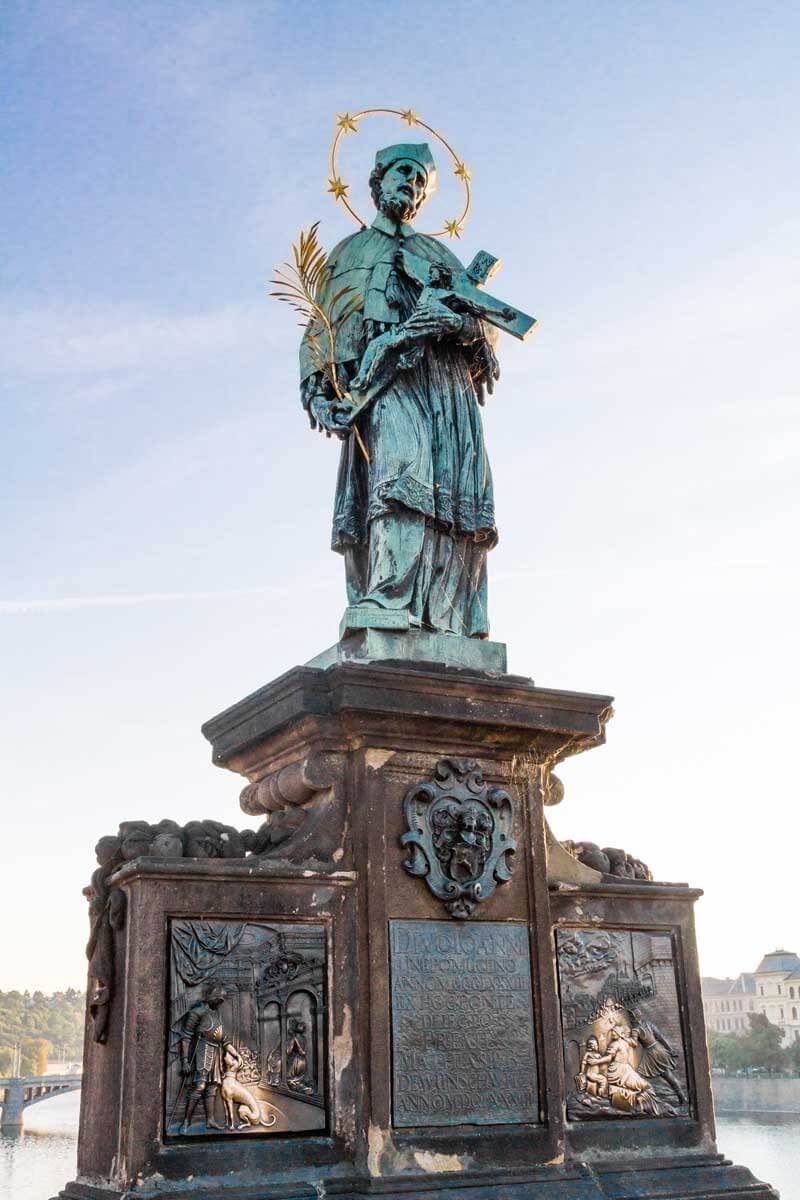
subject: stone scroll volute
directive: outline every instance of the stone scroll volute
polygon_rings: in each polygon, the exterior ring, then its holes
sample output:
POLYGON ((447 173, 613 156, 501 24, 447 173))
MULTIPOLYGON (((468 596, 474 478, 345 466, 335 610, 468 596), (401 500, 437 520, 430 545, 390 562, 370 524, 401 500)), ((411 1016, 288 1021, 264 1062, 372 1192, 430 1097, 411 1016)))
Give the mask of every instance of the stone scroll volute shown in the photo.
POLYGON ((472 759, 444 758, 436 766, 433 779, 413 785, 405 794, 404 809, 408 831, 399 839, 409 854, 402 864, 410 874, 424 878, 433 894, 443 902, 450 915, 458 919, 469 918, 478 903, 490 897, 497 885, 511 880, 516 843, 513 836, 513 805, 509 793, 484 782, 481 766, 472 759))
POLYGON ((303 758, 268 773, 247 785, 240 794, 240 806, 247 815, 265 817, 256 850, 260 858, 276 857, 307 866, 309 862, 337 862, 344 856, 344 808, 341 787, 344 770, 344 755, 331 752, 312 752, 303 758))

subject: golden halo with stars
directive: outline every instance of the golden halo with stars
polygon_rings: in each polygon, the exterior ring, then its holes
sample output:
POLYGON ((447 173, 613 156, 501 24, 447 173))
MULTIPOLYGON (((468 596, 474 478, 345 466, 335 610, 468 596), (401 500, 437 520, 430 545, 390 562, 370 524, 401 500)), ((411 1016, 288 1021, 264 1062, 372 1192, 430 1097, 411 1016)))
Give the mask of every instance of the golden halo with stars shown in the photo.
POLYGON ((356 223, 362 228, 367 225, 350 203, 349 196, 350 185, 342 180, 338 167, 338 153, 342 137, 359 132, 359 123, 366 117, 377 115, 395 116, 412 128, 419 128, 427 131, 448 154, 453 165, 453 172, 461 182, 464 192, 463 208, 459 215, 445 223, 443 228, 428 234, 434 237, 460 238, 471 207, 471 173, 444 137, 422 119, 411 109, 368 108, 354 113, 345 112, 337 117, 329 157, 329 168, 328 191, 337 203, 341 203, 356 223))

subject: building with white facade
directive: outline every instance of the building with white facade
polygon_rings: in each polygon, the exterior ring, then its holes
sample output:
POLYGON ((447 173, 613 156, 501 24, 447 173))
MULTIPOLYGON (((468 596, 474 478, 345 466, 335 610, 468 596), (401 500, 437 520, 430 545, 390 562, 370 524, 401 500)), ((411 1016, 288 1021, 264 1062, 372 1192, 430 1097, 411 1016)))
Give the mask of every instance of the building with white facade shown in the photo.
POLYGON ((763 1013, 771 1023, 782 1029, 784 1047, 800 1039, 800 957, 795 953, 780 949, 764 956, 754 973, 741 973, 736 979, 722 979, 703 977, 701 981, 704 1010, 707 1027, 722 1034, 738 1036, 745 1033, 749 1027, 748 1013, 763 1013))

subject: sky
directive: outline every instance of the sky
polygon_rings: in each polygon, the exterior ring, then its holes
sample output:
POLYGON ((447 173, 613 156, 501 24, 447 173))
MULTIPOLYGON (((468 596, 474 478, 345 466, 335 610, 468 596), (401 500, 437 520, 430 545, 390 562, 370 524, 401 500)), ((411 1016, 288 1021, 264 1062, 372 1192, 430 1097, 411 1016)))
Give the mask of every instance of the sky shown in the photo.
MULTIPOLYGON (((543 685, 615 696, 607 744, 561 766, 566 799, 549 815, 556 835, 624 847, 650 864, 656 876, 702 886, 696 921, 703 972, 734 976, 778 946, 800 950, 797 897, 798 789, 795 773, 798 659, 800 172, 798 145, 800 8, 782 2, 420 3, 155 2, 5 1, 0 14, 4 247, 0 269, 0 496, 0 686, 2 693, 1 989, 84 986, 87 884, 96 840, 127 818, 215 818, 244 827, 239 778, 211 766, 203 720, 335 642, 345 599, 342 561, 327 549, 338 445, 309 431, 296 391, 298 329, 288 309, 268 297, 270 277, 301 229, 316 221, 328 248, 355 228, 326 192, 327 153, 337 113, 371 107, 410 107, 445 136, 473 172, 474 210, 456 250, 466 262, 481 248, 505 260, 491 290, 540 319, 532 339, 501 345, 502 379, 484 414, 501 539, 489 562, 491 636, 507 643, 510 669, 543 685)), ((368 164, 377 147, 408 137, 405 125, 377 118, 345 141, 340 170, 366 212, 368 164)), ((444 169, 440 191, 416 223, 424 232, 456 214, 458 182, 444 169)))

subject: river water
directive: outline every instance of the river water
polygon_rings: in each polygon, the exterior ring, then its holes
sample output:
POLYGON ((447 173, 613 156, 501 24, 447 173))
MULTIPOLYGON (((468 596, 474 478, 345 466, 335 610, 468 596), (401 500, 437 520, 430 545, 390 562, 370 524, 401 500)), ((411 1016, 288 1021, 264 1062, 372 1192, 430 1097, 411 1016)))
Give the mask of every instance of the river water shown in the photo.
MULTIPOLYGON (((79 1093, 71 1093, 33 1106, 25 1113, 25 1133, 19 1138, 0 1137, 0 1197, 4 1200, 50 1200, 75 1173, 79 1093)), ((800 1115, 771 1114, 767 1115, 739 1114, 718 1116, 718 1143, 721 1151, 736 1162, 748 1166, 756 1176, 769 1181, 780 1191, 782 1200, 800 1200, 800 1115)))

